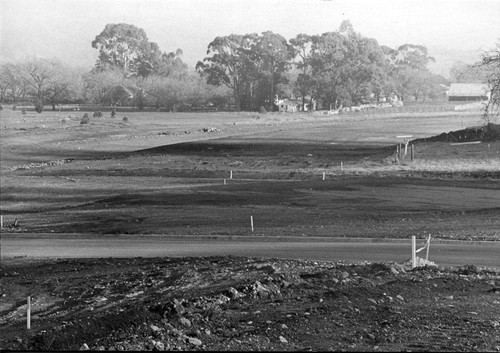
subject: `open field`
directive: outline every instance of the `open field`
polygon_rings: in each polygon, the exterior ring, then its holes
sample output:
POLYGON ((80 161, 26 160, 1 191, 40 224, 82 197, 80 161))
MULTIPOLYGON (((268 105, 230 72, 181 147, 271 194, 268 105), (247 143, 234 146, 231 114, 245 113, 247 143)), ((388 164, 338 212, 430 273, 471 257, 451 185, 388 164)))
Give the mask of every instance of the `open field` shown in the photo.
POLYGON ((396 246, 415 235, 420 242, 430 234, 441 244, 431 247, 430 259, 435 261, 449 240, 464 240, 450 251, 458 258, 467 243, 474 247, 474 259, 481 256, 471 239, 497 246, 500 235, 500 140, 461 145, 427 141, 430 137, 480 124, 479 114, 446 112, 439 113, 330 116, 233 113, 203 114, 127 113, 128 122, 119 117, 91 118, 90 124, 80 125, 81 115, 69 117, 50 112, 23 115, 6 109, 0 112, 1 206, 4 225, 0 239, 9 239, 9 246, 1 248, 0 349, 33 350, 140 350, 469 351, 500 351, 500 274, 497 261, 459 266, 418 267, 414 269, 399 255, 392 262, 374 263, 367 261, 347 263, 348 250, 340 251, 333 238, 349 238, 350 242, 373 241, 372 254, 385 257, 389 247, 378 246, 380 237, 396 246), (49 255, 69 244, 82 249, 82 258, 62 259, 13 256, 11 244, 31 236, 49 255), (188 235, 200 240, 200 257, 170 257, 161 247, 182 251, 188 235), (300 255, 308 242, 341 252, 335 261, 325 261, 320 254, 312 261, 314 254, 300 255), (409 134, 415 142, 415 161, 409 155, 396 161, 396 146, 409 134), (289 237, 295 260, 282 259, 278 237, 289 237), (244 241, 269 251, 261 259, 245 253, 244 241), (32 299, 32 329, 26 330, 27 295, 32 299), (224 239, 231 239, 214 252, 209 252, 224 239), (94 258, 87 253, 101 244, 94 258), (265 244, 254 239, 277 239, 265 244), (134 244, 145 254, 134 253, 134 244), (60 244, 52 245, 51 241, 63 238, 60 244))
POLYGON ((498 240, 500 235, 499 207, 500 141, 452 147, 449 143, 418 143, 413 163, 408 154, 405 159, 395 163, 396 144, 404 140, 400 136, 412 135, 412 140, 480 124, 480 117, 471 113, 403 116, 397 114, 333 116, 233 113, 204 114, 184 113, 130 113, 126 124, 121 117, 94 118, 89 125, 81 125, 79 116, 70 118, 49 112, 38 115, 23 115, 5 110, 1 113, 2 193, 1 211, 7 226, 18 219, 17 232, 118 234, 122 233, 151 234, 241 235, 252 234, 249 224, 250 215, 255 219, 254 235, 369 237, 424 237, 430 233, 435 237, 458 239, 498 240))

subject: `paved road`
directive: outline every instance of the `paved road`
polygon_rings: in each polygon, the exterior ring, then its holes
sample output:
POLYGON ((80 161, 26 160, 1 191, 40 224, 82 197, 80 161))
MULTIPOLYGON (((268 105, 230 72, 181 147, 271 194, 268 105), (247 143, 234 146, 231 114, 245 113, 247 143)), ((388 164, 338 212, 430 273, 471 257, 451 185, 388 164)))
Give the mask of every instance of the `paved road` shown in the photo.
MULTIPOLYGON (((374 262, 391 261, 402 262, 411 258, 411 240, 363 239, 288 238, 244 237, 174 237, 129 235, 97 237, 92 235, 87 236, 77 235, 35 235, 1 234, 1 257, 12 256, 75 258, 96 257, 175 257, 198 256, 231 255, 335 261, 341 260, 352 261, 370 261, 374 262)), ((431 244, 429 259, 439 264, 452 266, 470 264, 500 268, 500 242, 472 242, 435 240, 431 244)), ((423 245, 421 240, 416 247, 423 245)))

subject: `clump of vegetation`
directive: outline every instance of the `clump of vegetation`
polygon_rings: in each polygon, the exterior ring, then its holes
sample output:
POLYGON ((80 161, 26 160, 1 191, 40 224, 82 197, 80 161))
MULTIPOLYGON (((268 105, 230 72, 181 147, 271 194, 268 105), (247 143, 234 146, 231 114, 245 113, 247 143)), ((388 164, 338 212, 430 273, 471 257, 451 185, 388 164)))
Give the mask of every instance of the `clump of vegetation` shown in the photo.
POLYGON ((111 116, 113 119, 116 115, 116 111, 114 108, 111 112, 111 116))
POLYGON ((61 121, 61 122, 63 125, 67 123, 65 122, 67 122, 65 118, 64 117, 61 121))
POLYGON ((4 109, 3 108, 1 104, 0 105, 0 111, 4 109))
POLYGON ((82 118, 80 122, 81 126, 83 124, 89 124, 90 120, 90 119, 87 113, 85 113, 82 118))
POLYGON ((264 114, 268 113, 267 112, 267 111, 264 106, 260 106, 260 108, 259 113, 264 114))
POLYGON ((22 108, 21 114, 22 113, 24 116, 26 113, 26 108, 22 108))
POLYGON ((35 111, 40 114, 41 113, 43 112, 43 106, 42 102, 38 101, 35 106, 35 111))
POLYGON ((122 121, 124 122, 128 122, 128 117, 124 116, 126 117, 123 117, 122 121))
POLYGON ((93 113, 93 117, 102 117, 102 112, 100 111, 96 111, 93 113))

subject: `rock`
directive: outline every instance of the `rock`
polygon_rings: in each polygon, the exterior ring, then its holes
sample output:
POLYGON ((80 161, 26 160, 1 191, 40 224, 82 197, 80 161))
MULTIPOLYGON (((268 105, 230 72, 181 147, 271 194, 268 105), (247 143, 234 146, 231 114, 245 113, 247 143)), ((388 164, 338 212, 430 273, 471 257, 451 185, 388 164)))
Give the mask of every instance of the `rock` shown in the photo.
POLYGON ((185 314, 186 310, 182 304, 182 302, 176 299, 174 299, 173 302, 174 311, 179 315, 185 314))
POLYGON ((396 298, 402 301, 404 301, 404 299, 401 295, 397 295, 396 298))
POLYGON ((342 278, 345 279, 349 277, 349 273, 345 271, 344 270, 341 274, 342 278))
POLYGON ((366 299, 374 304, 378 304, 379 303, 375 300, 371 298, 366 299))
POLYGON ((399 271, 398 271, 393 267, 391 267, 390 270, 391 273, 395 275, 399 275, 399 271))
POLYGON ((193 337, 189 337, 188 335, 187 340, 190 344, 197 346, 201 346, 202 345, 202 341, 200 339, 193 337))
POLYGON ((283 329, 288 329, 287 325, 286 324, 282 324, 281 327, 283 329))
POLYGON ((158 340, 155 344, 153 349, 156 350, 160 351, 164 351, 165 350, 165 346, 163 342, 159 341, 158 340))
POLYGON ((184 326, 188 328, 190 328, 192 324, 191 324, 190 320, 184 317, 180 317, 179 320, 180 323, 184 326))
POLYGON ((283 336, 279 336, 279 338, 280 342, 284 343, 288 343, 288 341, 283 336))
POLYGON ((160 329, 159 327, 152 324, 151 323, 150 327, 153 332, 159 331, 160 329))
POLYGON ((83 351, 90 350, 89 346, 85 343, 80 347, 80 349, 78 350, 83 351))
POLYGON ((245 295, 245 294, 239 292, 239 291, 232 287, 230 287, 227 292, 227 296, 231 299, 235 299, 246 296, 245 295))

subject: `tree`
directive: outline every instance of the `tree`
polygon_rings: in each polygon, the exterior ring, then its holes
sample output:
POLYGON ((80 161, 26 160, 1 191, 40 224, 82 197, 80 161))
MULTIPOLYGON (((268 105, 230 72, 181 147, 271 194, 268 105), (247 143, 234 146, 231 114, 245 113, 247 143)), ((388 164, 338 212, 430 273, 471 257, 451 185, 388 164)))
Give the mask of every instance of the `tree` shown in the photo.
POLYGON ((35 101, 35 108, 40 114, 43 110, 44 98, 47 89, 54 74, 54 62, 48 60, 35 58, 33 57, 26 60, 23 66, 22 75, 23 79, 27 86, 29 92, 35 101))
POLYGON ((75 101, 80 91, 81 75, 79 71, 62 64, 62 63, 56 61, 52 63, 51 76, 44 91, 44 96, 50 101, 53 110, 56 110, 56 104, 62 103, 68 101, 75 101))
POLYGON ((250 99, 247 98, 252 94, 253 83, 257 80, 255 66, 251 59, 250 51, 256 40, 257 34, 240 35, 232 34, 231 35, 222 37, 216 37, 208 46, 207 57, 197 63, 196 68, 197 72, 207 80, 207 83, 217 86, 223 85, 231 89, 237 106, 237 110, 246 109, 250 109, 250 99))
POLYGON ((111 68, 121 70, 127 77, 134 76, 139 76, 146 77, 153 74, 160 74, 168 76, 175 71, 187 71, 187 66, 181 61, 182 50, 178 49, 175 53, 162 53, 157 43, 149 41, 147 36, 144 30, 135 26, 130 24, 121 23, 119 24, 107 24, 104 29, 92 42, 92 47, 99 50, 99 56, 95 66, 96 71, 104 71, 111 68))
POLYGON ((317 87, 317 95, 325 106, 349 106, 360 103, 370 95, 375 86, 381 84, 380 80, 384 78, 383 73, 385 66, 383 51, 374 39, 364 37, 354 32, 351 25, 344 23, 342 32, 329 32, 321 35, 312 37, 311 62, 312 74, 317 87))
POLYGON ((98 72, 91 72, 84 76, 84 95, 86 100, 100 105, 110 105, 116 102, 116 87, 121 86, 127 86, 126 80, 122 72, 117 69, 107 69, 109 70, 98 72))
POLYGON ((273 107, 274 98, 278 91, 279 85, 288 83, 287 78, 285 74, 290 66, 290 61, 293 57, 293 48, 289 45, 284 37, 271 31, 267 31, 258 36, 250 51, 251 58, 259 74, 259 91, 260 95, 256 97, 256 107, 264 106, 270 111, 273 107))
POLYGON ((500 115, 500 41, 494 49, 484 52, 481 60, 473 66, 486 72, 486 82, 489 86, 491 94, 490 98, 487 102, 483 111, 483 117, 486 123, 490 123, 492 120, 500 115))
POLYGON ((299 34, 294 38, 289 40, 294 52, 294 57, 295 59, 294 64, 299 73, 298 74, 295 81, 295 85, 298 92, 302 98, 302 110, 304 111, 306 102, 305 101, 307 95, 310 95, 311 101, 313 98, 313 91, 315 86, 315 82, 312 75, 313 74, 311 50, 312 44, 312 37, 306 34, 299 34))
POLYGON ((2 101, 7 98, 15 104, 22 98, 24 98, 28 91, 27 84, 22 75, 23 71, 23 64, 18 64, 7 63, 2 65, 0 69, 0 84, 2 88, 2 101))

